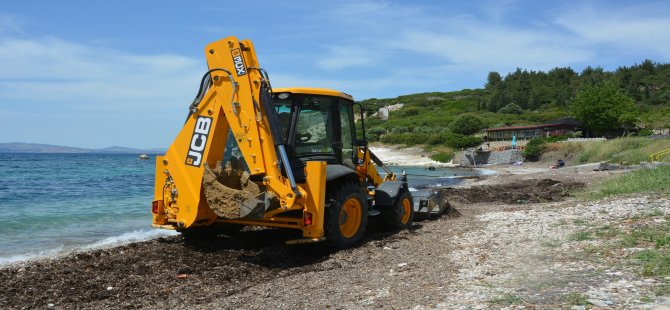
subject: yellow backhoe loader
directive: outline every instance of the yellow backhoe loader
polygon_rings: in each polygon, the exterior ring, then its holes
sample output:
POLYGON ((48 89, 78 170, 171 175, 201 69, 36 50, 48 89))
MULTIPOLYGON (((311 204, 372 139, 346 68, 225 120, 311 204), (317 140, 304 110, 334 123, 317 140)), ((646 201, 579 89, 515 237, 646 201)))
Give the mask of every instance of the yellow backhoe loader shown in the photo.
POLYGON ((312 88, 272 88, 267 72, 260 67, 252 41, 229 37, 209 45, 204 49, 209 69, 203 77, 183 128, 165 154, 156 158, 155 198, 152 204, 153 226, 187 233, 203 227, 254 225, 297 229, 302 231, 302 239, 292 240, 296 243, 326 240, 339 249, 353 246, 362 241, 369 216, 378 216, 389 228, 402 229, 411 225, 414 217, 413 201, 404 175, 396 177, 366 146, 363 113, 361 106, 360 126, 356 126, 354 102, 350 95, 335 90, 312 88), (377 168, 386 169, 383 179, 377 168))

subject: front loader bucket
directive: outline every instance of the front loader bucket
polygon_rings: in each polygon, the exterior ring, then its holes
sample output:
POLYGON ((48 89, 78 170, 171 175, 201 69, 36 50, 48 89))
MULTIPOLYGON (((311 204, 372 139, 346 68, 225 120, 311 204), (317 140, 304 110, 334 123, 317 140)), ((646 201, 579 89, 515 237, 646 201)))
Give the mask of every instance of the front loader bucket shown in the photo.
POLYGON ((460 212, 449 203, 444 192, 438 189, 438 190, 431 192, 431 194, 424 199, 420 199, 418 203, 414 205, 415 212, 414 216, 416 220, 436 219, 445 214, 452 216, 460 216, 460 212))

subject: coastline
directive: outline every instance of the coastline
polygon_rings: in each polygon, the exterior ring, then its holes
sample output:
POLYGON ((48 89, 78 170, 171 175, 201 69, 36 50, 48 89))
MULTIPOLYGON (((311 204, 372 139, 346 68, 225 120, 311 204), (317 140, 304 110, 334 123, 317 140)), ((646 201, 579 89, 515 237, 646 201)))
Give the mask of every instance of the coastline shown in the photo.
MULTIPOLYGON (((533 286, 525 283, 528 276, 511 263, 521 261, 539 266, 530 270, 555 269, 560 278, 570 279, 571 285, 546 286, 538 295, 542 298, 527 305, 562 304, 561 296, 582 287, 583 272, 559 269, 566 259, 568 263, 575 251, 574 247, 545 247, 541 246, 557 237, 566 242, 582 226, 561 224, 580 221, 585 209, 590 220, 605 224, 630 215, 626 205, 634 204, 636 212, 644 212, 647 205, 658 206, 663 214, 670 214, 670 203, 643 195, 609 199, 603 202, 585 204, 572 198, 568 189, 592 184, 624 172, 595 172, 588 165, 553 169, 541 163, 525 166, 501 166, 485 167, 497 174, 474 178, 455 191, 479 202, 472 204, 453 195, 449 200, 458 212, 434 221, 420 221, 410 230, 390 233, 370 226, 363 245, 348 250, 334 251, 319 244, 287 247, 284 242, 294 237, 290 232, 276 229, 244 230, 232 236, 223 235, 204 239, 186 239, 182 236, 164 237, 112 247, 78 252, 60 257, 0 267, 0 289, 8 293, 0 296, 0 308, 37 308, 46 306, 88 308, 128 307, 133 308, 180 308, 191 307, 214 308, 303 308, 310 305, 322 308, 339 305, 346 308, 388 307, 410 308, 427 304, 467 308, 477 308, 517 285, 535 292, 533 286), (518 186, 538 186, 541 195, 520 203, 516 200, 528 193, 518 186), (362 289, 354 294, 348 289, 353 280, 362 289), (389 290, 378 298, 370 299, 378 289, 389 290), (332 285, 311 284, 316 277, 332 285), (432 289, 431 300, 425 300, 426 288, 432 289), (317 300, 307 298, 314 295, 325 296, 317 300), (363 270, 367 277, 359 277, 363 270)), ((637 291, 621 297, 603 292, 623 277, 604 274, 591 284, 598 292, 584 292, 585 296, 609 294, 607 301, 615 305, 632 305, 656 286, 636 287, 637 291)), ((631 281, 638 281, 633 269, 618 271, 631 281)), ((532 273, 529 277, 543 279, 548 275, 532 273)))
MULTIPOLYGON (((276 229, 246 229, 236 234, 194 240, 178 236, 161 237, 150 240, 76 252, 48 259, 22 262, 8 266, 0 266, 0 288, 8 293, 0 297, 0 308, 37 308, 41 307, 88 308, 304 308, 310 306, 356 308, 484 308, 501 306, 497 300, 506 296, 520 296, 521 304, 533 308, 551 305, 572 305, 564 297, 578 294, 591 303, 626 308, 642 305, 666 305, 664 298, 652 298, 654 290, 668 283, 662 278, 642 279, 633 265, 603 262, 600 258, 574 259, 600 243, 590 240, 580 243, 572 237, 587 228, 584 223, 594 223, 602 227, 617 226, 624 232, 635 227, 629 218, 643 218, 652 206, 659 222, 670 215, 670 203, 665 195, 636 194, 587 203, 573 197, 574 192, 628 171, 593 171, 594 164, 552 169, 545 163, 529 163, 522 166, 501 165, 473 168, 488 174, 468 179, 459 186, 442 190, 450 204, 459 212, 436 220, 418 222, 409 230, 390 232, 370 226, 365 242, 356 248, 334 251, 321 245, 286 246, 283 242, 295 237, 290 232, 276 229), (359 290, 351 292, 351 283, 355 283, 359 290), (307 297, 324 296, 316 300, 307 297), (432 292, 427 300, 426 290, 432 292)), ((626 255, 614 255, 606 259, 625 259, 626 255)))
MULTIPOLYGON (((92 242, 88 244, 67 247, 63 245, 59 245, 38 251, 16 254, 4 257, 0 257, 0 268, 9 267, 37 262, 44 260, 55 260, 72 255, 98 250, 123 246, 138 242, 144 242, 164 237, 177 236, 177 232, 166 230, 154 229, 147 225, 147 228, 125 232, 118 235, 106 237, 92 242)), ((458 165, 448 164, 436 162, 425 156, 420 148, 414 147, 405 149, 378 144, 371 146, 371 150, 387 165, 392 166, 429 167, 458 167, 458 165)))

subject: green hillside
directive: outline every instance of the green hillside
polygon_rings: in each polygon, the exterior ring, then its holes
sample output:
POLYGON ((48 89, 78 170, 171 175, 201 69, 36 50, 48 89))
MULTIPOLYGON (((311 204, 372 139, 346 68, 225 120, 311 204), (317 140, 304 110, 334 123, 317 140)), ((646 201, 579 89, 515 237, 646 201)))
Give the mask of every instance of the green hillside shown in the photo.
POLYGON ((670 64, 660 64, 647 61, 628 67, 621 67, 611 73, 599 68, 586 67, 580 74, 569 68, 556 68, 547 72, 518 69, 504 77, 496 72, 490 72, 486 83, 482 89, 468 89, 451 92, 435 92, 406 95, 393 98, 380 99, 374 98, 360 101, 366 108, 368 116, 374 115, 380 107, 402 104, 402 108, 390 112, 387 122, 375 117, 368 117, 366 123, 371 141, 382 140, 382 142, 398 144, 443 144, 445 138, 438 135, 455 134, 449 127, 456 118, 463 115, 472 115, 481 120, 482 128, 518 125, 540 124, 558 118, 575 115, 571 106, 578 94, 603 85, 609 85, 635 102, 636 111, 626 120, 638 129, 649 129, 670 128, 670 64))

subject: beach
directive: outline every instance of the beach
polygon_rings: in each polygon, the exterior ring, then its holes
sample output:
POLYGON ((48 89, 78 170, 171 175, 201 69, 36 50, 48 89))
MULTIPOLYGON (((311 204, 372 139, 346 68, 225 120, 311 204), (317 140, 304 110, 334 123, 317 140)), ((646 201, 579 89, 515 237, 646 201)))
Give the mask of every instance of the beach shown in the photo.
POLYGON ((545 164, 486 167, 498 173, 473 179, 450 189, 444 189, 444 198, 458 211, 433 221, 419 221, 409 231, 387 232, 372 221, 362 246, 337 252, 318 244, 295 246, 284 245, 284 241, 297 236, 289 231, 270 229, 246 229, 236 234, 193 240, 180 236, 166 237, 109 248, 87 251, 56 258, 20 263, 0 269, 0 308, 203 308, 239 309, 352 308, 472 309, 516 306, 548 308, 586 304, 603 308, 659 307, 670 303, 666 297, 653 293, 668 285, 668 278, 641 275, 638 266, 625 260, 625 255, 593 254, 593 249, 609 241, 575 240, 574 235, 589 227, 615 227, 623 231, 641 224, 630 220, 654 210, 653 216, 643 217, 643 221, 664 221, 670 214, 670 204, 664 195, 637 194, 586 203, 573 197, 576 191, 621 174, 626 171, 595 171, 589 166, 549 169, 545 164))

